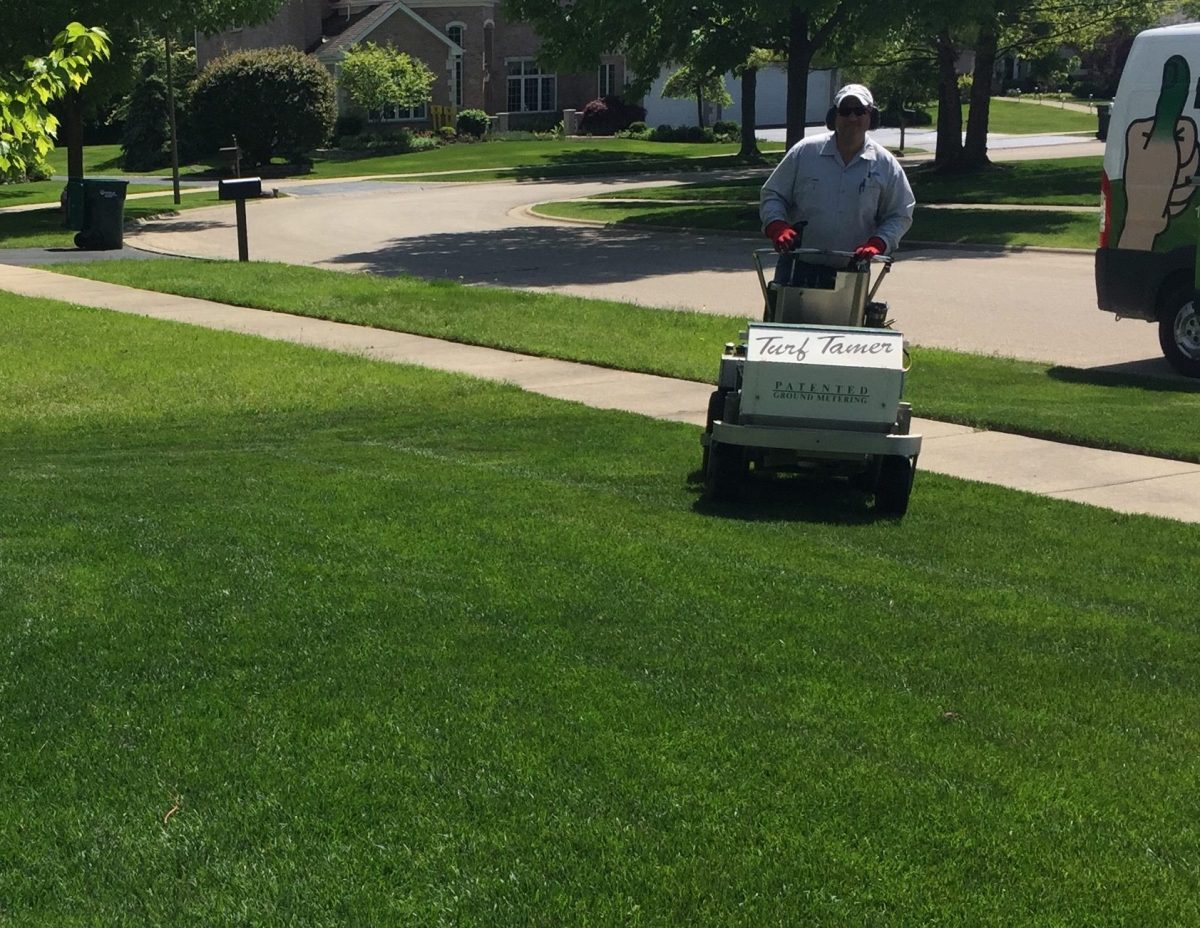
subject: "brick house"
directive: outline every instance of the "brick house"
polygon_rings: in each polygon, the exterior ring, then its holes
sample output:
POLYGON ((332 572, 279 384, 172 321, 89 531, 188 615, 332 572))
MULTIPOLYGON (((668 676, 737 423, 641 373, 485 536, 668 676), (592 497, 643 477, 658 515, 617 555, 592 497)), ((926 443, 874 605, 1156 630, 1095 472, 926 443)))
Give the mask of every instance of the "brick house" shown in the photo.
MULTIPOLYGON (((262 26, 235 30, 196 39, 198 66, 235 50, 288 45, 312 54, 337 76, 338 64, 346 50, 361 42, 390 45, 424 62, 435 75, 430 105, 482 109, 511 128, 559 122, 564 110, 580 109, 596 97, 620 92, 626 81, 622 56, 605 56, 598 70, 587 74, 562 74, 542 70, 535 59, 541 42, 531 25, 506 19, 501 3, 477 0, 286 0, 276 17, 262 26)), ((383 121, 420 125, 429 124, 428 107, 402 111, 393 107, 381 114, 383 121)), ((340 99, 343 110, 349 105, 340 99)))

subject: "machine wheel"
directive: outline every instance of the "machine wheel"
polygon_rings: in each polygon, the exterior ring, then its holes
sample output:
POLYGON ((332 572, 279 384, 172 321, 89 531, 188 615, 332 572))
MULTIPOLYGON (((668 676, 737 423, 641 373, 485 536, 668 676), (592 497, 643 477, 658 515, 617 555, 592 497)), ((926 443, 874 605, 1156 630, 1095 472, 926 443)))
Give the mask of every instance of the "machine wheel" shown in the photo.
POLYGON ((903 516, 907 510, 915 472, 915 460, 902 456, 892 455, 884 458, 881 465, 879 479, 875 492, 875 507, 877 511, 888 515, 903 516))
POLYGON ((746 458, 745 451, 741 446, 725 444, 713 441, 708 444, 705 474, 705 494, 709 500, 731 500, 737 498, 746 470, 746 458))
MULTIPOLYGON (((724 418, 725 401, 729 391, 717 390, 710 395, 707 411, 705 431, 706 436, 711 436, 714 421, 724 418)), ((703 444, 701 471, 707 478, 708 467, 710 455, 708 441, 703 444)))
POLYGON ((855 489, 869 495, 875 493, 879 480, 881 460, 878 456, 872 456, 864 466, 864 469, 850 478, 850 485, 855 489))
POLYGON ((1159 319, 1159 339, 1161 348, 1168 362, 1181 374, 1191 377, 1200 377, 1200 318, 1194 292, 1189 288, 1181 288, 1174 291, 1159 319))

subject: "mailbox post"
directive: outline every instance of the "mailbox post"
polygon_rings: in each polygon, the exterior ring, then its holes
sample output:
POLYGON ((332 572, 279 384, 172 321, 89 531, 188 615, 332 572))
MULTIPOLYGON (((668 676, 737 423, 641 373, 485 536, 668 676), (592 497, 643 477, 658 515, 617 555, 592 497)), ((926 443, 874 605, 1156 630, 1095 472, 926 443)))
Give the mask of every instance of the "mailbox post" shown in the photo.
POLYGON ((219 200, 235 200, 237 227, 239 261, 244 262, 249 261, 245 201, 249 198, 260 198, 262 193, 261 177, 250 177, 219 181, 219 200))

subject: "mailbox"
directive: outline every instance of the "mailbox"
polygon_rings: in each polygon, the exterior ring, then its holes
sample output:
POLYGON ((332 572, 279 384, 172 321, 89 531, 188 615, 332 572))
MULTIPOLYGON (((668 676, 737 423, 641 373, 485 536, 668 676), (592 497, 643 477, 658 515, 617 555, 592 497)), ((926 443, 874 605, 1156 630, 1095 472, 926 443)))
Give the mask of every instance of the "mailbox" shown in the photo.
POLYGON ((262 183, 260 177, 249 177, 247 178, 225 179, 219 181, 218 190, 220 200, 242 200, 262 197, 262 183))

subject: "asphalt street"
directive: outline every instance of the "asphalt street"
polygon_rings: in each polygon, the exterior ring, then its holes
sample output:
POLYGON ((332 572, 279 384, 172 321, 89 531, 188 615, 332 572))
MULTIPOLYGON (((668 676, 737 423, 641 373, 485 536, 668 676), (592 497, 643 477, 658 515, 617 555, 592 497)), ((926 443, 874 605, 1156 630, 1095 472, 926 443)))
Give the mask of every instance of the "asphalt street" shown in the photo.
MULTIPOLYGON (((544 220, 527 211, 533 204, 664 183, 666 178, 640 178, 473 184, 340 182, 280 186, 289 196, 249 203, 248 220, 250 259, 288 262, 348 271, 455 279, 469 284, 514 287, 625 301, 658 308, 686 309, 751 318, 761 314, 761 292, 751 253, 765 242, 754 237, 606 228, 544 220)), ((1014 357, 1068 366, 1169 375, 1152 324, 1129 320, 1119 322, 1096 308, 1091 252, 907 247, 903 249, 877 297, 888 302, 896 325, 915 344, 1014 357)), ((237 257, 233 205, 222 205, 152 222, 127 237, 127 243, 156 252, 215 258, 237 257)))

